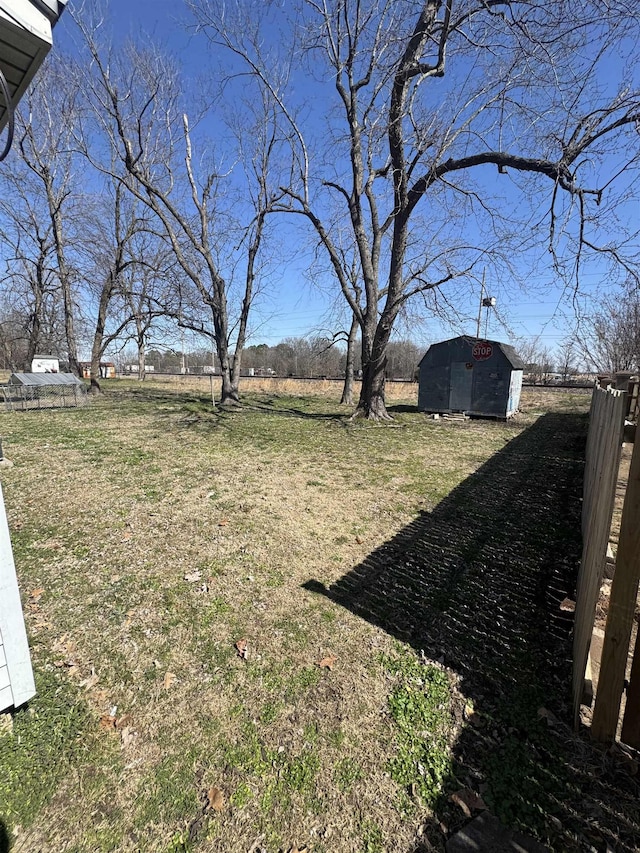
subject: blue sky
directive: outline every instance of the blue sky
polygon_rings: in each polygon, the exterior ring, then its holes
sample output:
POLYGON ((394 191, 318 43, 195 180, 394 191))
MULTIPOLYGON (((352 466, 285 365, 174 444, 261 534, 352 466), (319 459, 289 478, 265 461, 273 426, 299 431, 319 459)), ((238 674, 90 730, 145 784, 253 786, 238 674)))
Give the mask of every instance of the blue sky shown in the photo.
MULTIPOLYGON (((263 300, 255 306, 252 342, 274 344, 288 336, 299 336, 339 326, 333 304, 342 304, 332 288, 332 276, 315 265, 315 277, 323 285, 319 288, 309 283, 306 273, 312 236, 303 237, 297 224, 284 225, 288 247, 296 245, 295 259, 284 259, 274 286, 263 300)), ((497 312, 489 313, 488 336, 505 340, 511 334, 517 338, 540 338, 541 343, 552 348, 561 343, 575 323, 575 309, 569 294, 565 293, 544 258, 530 273, 528 290, 510 288, 503 282, 492 281, 490 269, 486 278, 486 293, 498 296, 497 312)), ((179 0, 110 0, 108 6, 116 36, 137 38, 143 32, 168 48, 184 66, 186 76, 194 79, 203 74, 211 62, 211 53, 205 38, 187 31, 188 15, 179 0)), ((472 294, 465 297, 459 305, 463 319, 454 325, 444 324, 436 317, 425 315, 420 323, 414 319, 409 327, 399 327, 398 336, 410 336, 419 343, 427 344, 458 332, 474 333, 480 289, 479 270, 472 294)), ((584 291, 579 298, 580 310, 588 310, 589 300, 608 287, 603 265, 592 265, 583 270, 584 291)), ((63 17, 56 32, 57 43, 68 50, 70 22, 63 17)), ((528 260, 524 255, 521 262, 523 269, 528 260)), ((482 332, 485 328, 485 315, 483 311, 482 332)))

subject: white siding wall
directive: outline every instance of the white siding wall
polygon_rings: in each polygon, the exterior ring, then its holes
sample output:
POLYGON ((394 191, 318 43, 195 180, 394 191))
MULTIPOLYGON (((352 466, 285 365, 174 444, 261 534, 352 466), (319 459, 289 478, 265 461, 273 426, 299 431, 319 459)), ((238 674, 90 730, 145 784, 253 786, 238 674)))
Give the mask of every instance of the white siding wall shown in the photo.
POLYGON ((13 705, 18 706, 23 704, 35 695, 35 687, 19 591, 17 581, 2 491, 0 487, 0 712, 13 705))

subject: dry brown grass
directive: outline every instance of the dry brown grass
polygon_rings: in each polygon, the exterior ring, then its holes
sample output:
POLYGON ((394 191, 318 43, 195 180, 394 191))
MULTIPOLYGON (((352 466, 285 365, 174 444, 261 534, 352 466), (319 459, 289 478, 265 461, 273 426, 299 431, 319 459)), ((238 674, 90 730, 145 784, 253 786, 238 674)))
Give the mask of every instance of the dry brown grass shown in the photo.
MULTIPOLYGON (((340 401, 343 385, 342 380, 324 379, 310 379, 267 377, 243 377, 241 381, 241 394, 272 394, 296 397, 317 396, 340 401)), ((162 386, 176 390, 190 390, 206 394, 211 385, 211 376, 149 374, 144 381, 154 385, 162 386)), ((417 401, 417 382, 402 382, 388 381, 386 387, 386 396, 388 401, 417 401)), ((215 395, 219 400, 220 386, 220 378, 215 376, 213 381, 215 395)), ((356 400, 362 384, 357 380, 354 384, 354 396, 356 400)))

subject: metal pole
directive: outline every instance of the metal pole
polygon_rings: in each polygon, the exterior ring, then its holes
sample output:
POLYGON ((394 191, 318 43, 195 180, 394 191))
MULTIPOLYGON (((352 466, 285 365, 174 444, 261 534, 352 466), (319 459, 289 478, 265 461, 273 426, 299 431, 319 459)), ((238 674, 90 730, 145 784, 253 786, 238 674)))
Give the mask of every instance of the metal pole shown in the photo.
POLYGON ((212 402, 212 406, 215 410, 215 405, 214 386, 214 377, 212 373, 210 376, 211 394, 212 402))
POLYGON ((479 341, 480 337, 481 315, 483 304, 484 293, 485 285, 485 277, 486 267, 483 271, 483 275, 481 285, 481 291, 480 295, 478 316, 477 321, 477 326, 476 337, 479 341))

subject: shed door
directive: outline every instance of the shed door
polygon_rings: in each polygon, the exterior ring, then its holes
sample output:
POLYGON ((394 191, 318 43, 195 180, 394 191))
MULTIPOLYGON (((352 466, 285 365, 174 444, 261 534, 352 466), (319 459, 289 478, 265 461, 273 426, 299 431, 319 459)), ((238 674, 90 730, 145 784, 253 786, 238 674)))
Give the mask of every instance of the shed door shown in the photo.
POLYGON ((450 389, 449 408, 453 411, 467 411, 471 409, 472 390, 473 370, 468 368, 465 362, 452 362, 450 370, 450 389))

